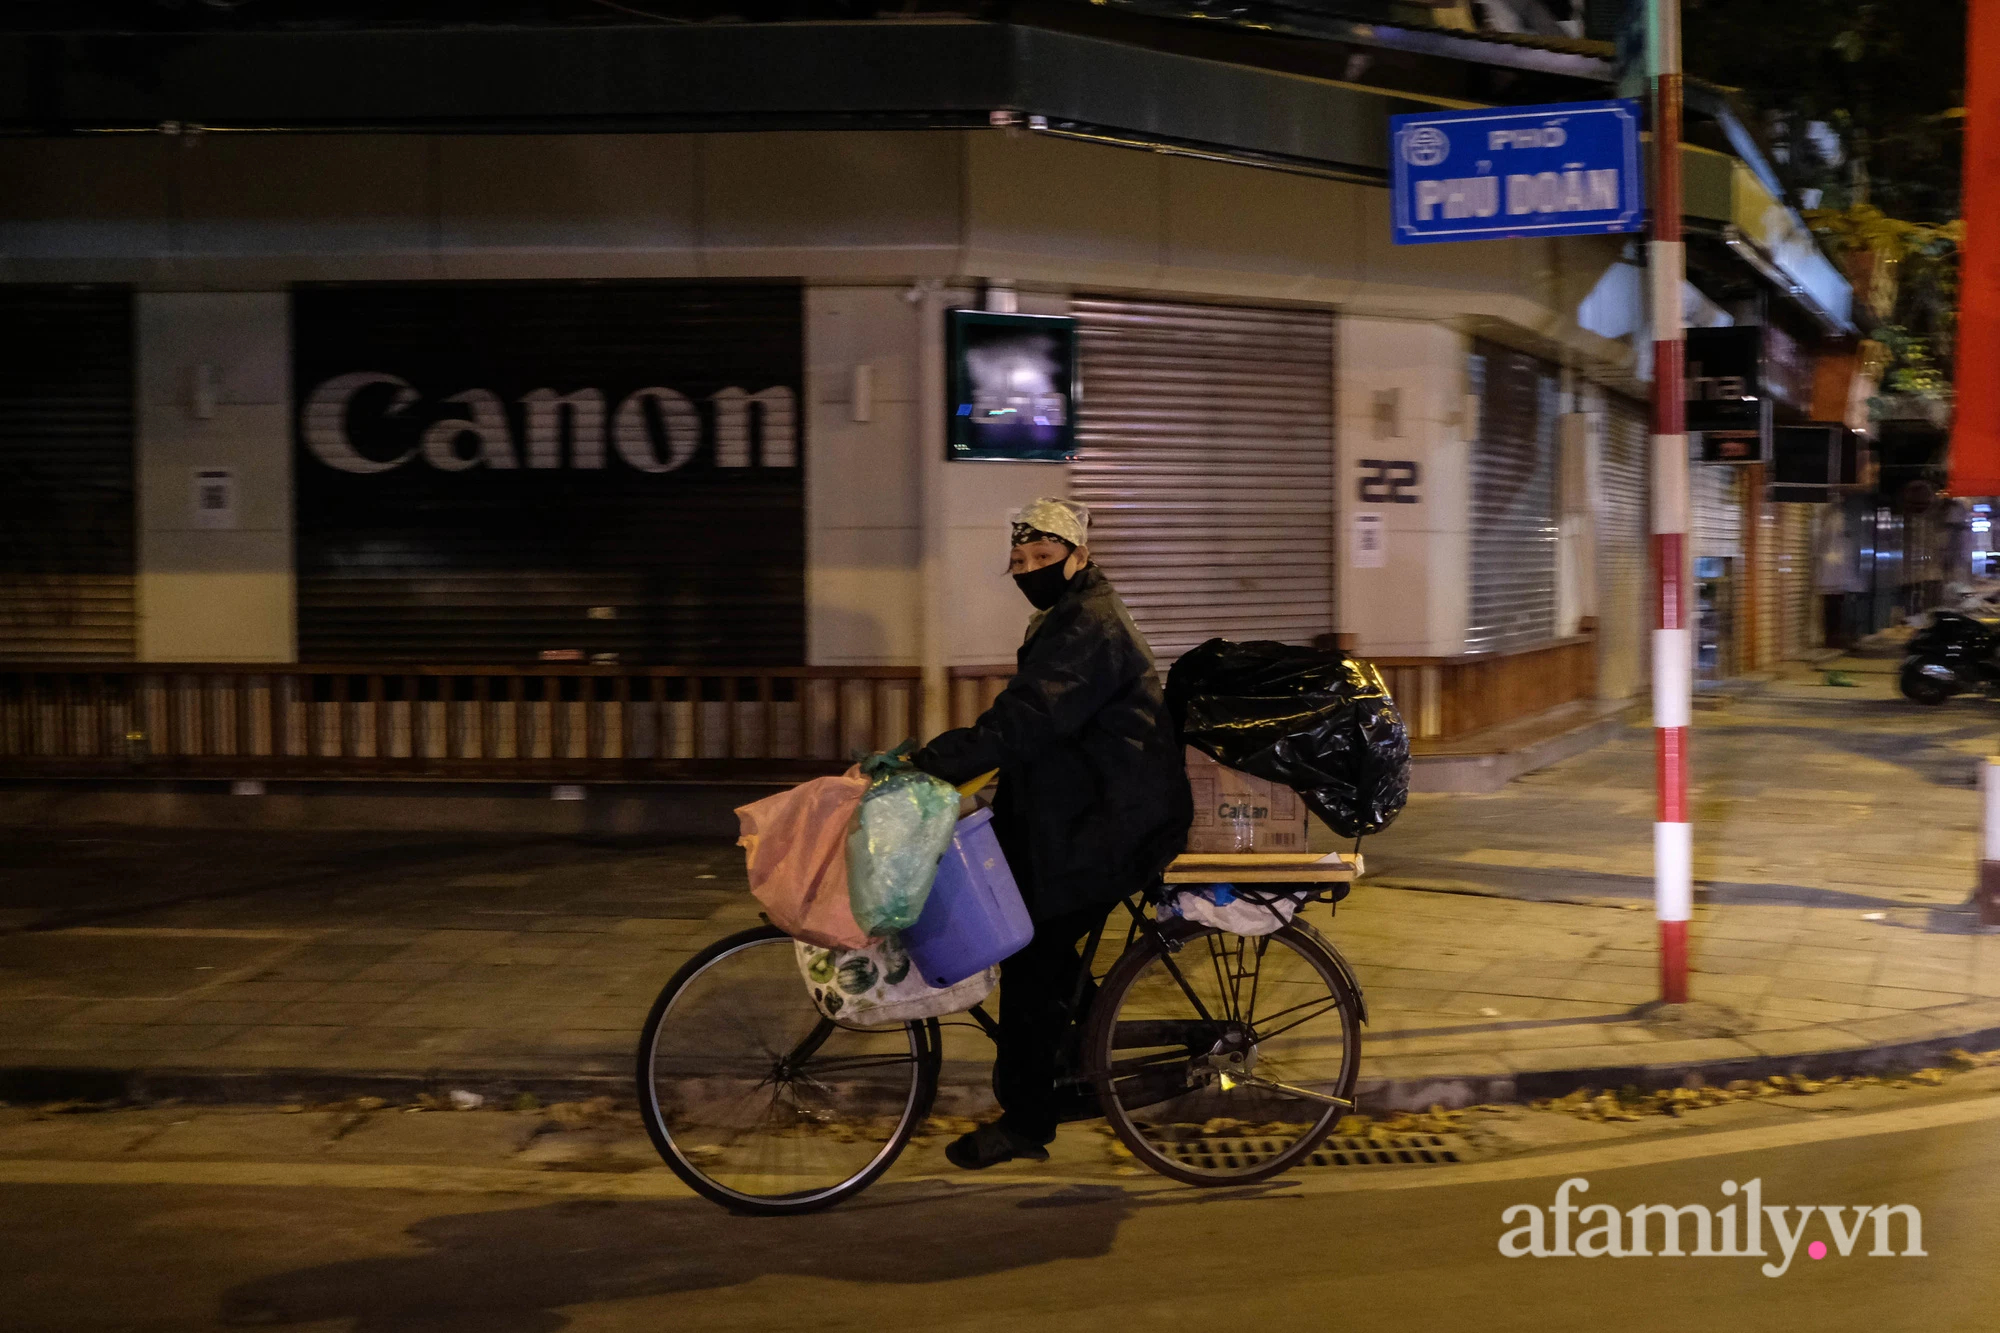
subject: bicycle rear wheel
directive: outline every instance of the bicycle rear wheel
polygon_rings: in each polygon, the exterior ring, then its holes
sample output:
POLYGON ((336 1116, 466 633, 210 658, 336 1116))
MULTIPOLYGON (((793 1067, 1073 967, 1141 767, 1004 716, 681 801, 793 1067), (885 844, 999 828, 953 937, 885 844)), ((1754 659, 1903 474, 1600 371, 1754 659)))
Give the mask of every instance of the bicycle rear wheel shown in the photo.
POLYGON ((668 1166, 702 1196, 735 1211, 762 1214, 802 1213, 828 1207, 860 1191, 887 1170, 929 1110, 935 1094, 941 1053, 935 1020, 866 1030, 822 1018, 798 973, 792 939, 773 927, 760 927, 719 940, 690 959, 665 986, 643 1028, 638 1054, 638 1093, 646 1129, 668 1166))
POLYGON ((1176 920, 1136 942, 1106 977, 1091 1018, 1085 1048, 1106 1118, 1137 1161, 1169 1178, 1200 1186, 1240 1185, 1268 1179, 1296 1165, 1324 1142, 1339 1117, 1351 1110, 1359 1059, 1361 1000, 1332 946, 1306 924, 1297 921, 1269 936, 1243 937, 1176 920))

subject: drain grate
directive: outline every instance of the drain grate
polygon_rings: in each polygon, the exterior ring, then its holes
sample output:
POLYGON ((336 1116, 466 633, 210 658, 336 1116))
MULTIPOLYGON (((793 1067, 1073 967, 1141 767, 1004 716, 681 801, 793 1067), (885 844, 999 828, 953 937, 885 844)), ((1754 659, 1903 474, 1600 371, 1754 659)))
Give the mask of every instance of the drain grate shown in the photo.
POLYGON ((1456 1163, 1466 1160, 1466 1144, 1456 1135, 1422 1133, 1386 1136, 1379 1139, 1336 1136, 1331 1138, 1308 1159, 1312 1166, 1394 1166, 1456 1163))
MULTIPOLYGON (((1388 1167, 1450 1164, 1467 1160, 1467 1145, 1456 1135, 1421 1133, 1383 1136, 1379 1138, 1332 1136, 1306 1160, 1306 1165, 1325 1167, 1388 1167)), ((1168 1141, 1158 1145, 1173 1159, 1200 1170, 1243 1170, 1278 1153, 1284 1146, 1280 1141, 1245 1137, 1219 1138, 1201 1137, 1168 1141)))

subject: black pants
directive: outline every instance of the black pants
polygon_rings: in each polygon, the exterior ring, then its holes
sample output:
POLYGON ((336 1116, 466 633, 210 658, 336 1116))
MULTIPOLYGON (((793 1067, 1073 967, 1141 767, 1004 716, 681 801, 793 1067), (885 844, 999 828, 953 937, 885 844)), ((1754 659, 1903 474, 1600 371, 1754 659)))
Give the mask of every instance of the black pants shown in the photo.
POLYGON ((1078 946, 1111 911, 1107 905, 1038 922, 1030 945, 1001 964, 999 1033, 993 1086, 1003 1111, 1000 1123, 1014 1135, 1040 1145, 1053 1141, 1064 1106, 1080 1100, 1079 1095, 1055 1089, 1059 1056, 1070 1033, 1071 1007, 1082 962, 1078 946))

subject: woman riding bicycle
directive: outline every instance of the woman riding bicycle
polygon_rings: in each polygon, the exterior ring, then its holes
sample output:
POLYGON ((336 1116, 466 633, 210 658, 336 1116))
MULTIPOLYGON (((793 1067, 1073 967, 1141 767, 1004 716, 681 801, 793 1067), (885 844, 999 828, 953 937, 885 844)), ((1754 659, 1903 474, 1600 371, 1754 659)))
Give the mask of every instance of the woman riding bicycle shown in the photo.
POLYGON ((1076 1014, 1067 1011, 1080 964, 1078 948, 1122 897, 1150 886, 1185 845, 1192 808, 1184 761, 1149 648, 1105 574, 1089 560, 1087 508, 1064 500, 1038 499, 1014 515, 1008 571, 1034 608, 1013 680, 976 723, 941 734, 912 758, 917 767, 957 785, 998 768, 993 825, 1036 927, 1033 942, 1003 963, 994 1086, 1004 1114, 951 1144, 945 1154, 956 1166, 978 1170, 1015 1158, 1046 1160, 1061 1111, 1055 1082, 1059 1052, 1076 1014))

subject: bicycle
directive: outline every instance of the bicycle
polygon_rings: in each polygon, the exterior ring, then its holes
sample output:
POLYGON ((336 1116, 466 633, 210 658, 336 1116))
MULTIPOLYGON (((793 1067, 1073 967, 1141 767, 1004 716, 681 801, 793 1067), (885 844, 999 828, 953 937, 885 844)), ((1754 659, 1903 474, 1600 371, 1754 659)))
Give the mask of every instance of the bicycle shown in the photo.
MULTIPOLYGON (((1125 947, 1100 977, 1094 968, 1111 912, 1086 940, 1072 1000, 1072 1043, 1057 1081, 1078 1103, 1070 1120, 1103 1116, 1139 1165, 1196 1187, 1242 1185, 1269 1179, 1300 1163, 1327 1138, 1340 1115, 1353 1110, 1364 1002, 1352 969, 1331 942, 1296 915, 1275 933, 1245 936, 1147 912, 1166 889, 1229 880, 1248 900, 1269 901, 1282 892, 1337 905, 1360 869, 1360 857, 1182 857, 1165 874, 1161 889, 1127 896, 1125 947)), ((733 1211, 767 1216, 809 1212, 850 1199, 886 1172, 932 1110, 942 1062, 942 1028, 937 1018, 870 1029, 822 1017, 799 977, 791 937, 767 924, 716 941, 687 961, 661 991, 642 1030, 638 1053, 639 1099, 648 1134, 668 1166, 696 1193, 733 1211)), ((977 1005, 967 1015, 990 1037, 998 1037, 994 1019, 977 1005)))

